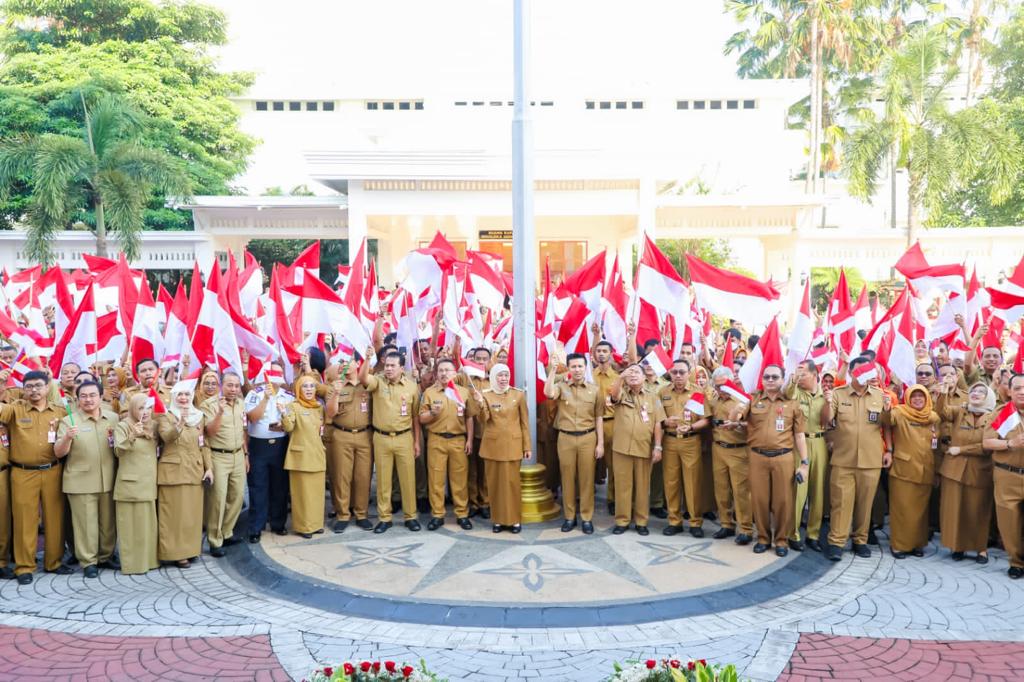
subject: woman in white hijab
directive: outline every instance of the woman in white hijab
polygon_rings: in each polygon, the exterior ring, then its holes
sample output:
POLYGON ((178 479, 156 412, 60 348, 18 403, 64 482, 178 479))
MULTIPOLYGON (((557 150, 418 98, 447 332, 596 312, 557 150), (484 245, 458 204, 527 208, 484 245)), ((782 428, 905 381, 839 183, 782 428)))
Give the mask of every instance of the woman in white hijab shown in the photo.
POLYGON ((172 403, 157 421, 157 429, 162 448, 157 463, 158 560, 185 568, 200 554, 202 545, 203 499, 203 482, 212 483, 213 476, 210 452, 204 441, 205 416, 193 403, 195 380, 177 382, 171 391, 172 403))
POLYGON ((493 532, 498 533, 505 529, 518 534, 521 530, 521 489, 519 469, 521 460, 529 458, 531 454, 531 445, 525 392, 510 386, 510 371, 507 365, 495 364, 490 371, 490 388, 481 393, 475 389, 473 394, 480 407, 479 419, 485 427, 479 453, 485 464, 485 476, 490 497, 493 532))

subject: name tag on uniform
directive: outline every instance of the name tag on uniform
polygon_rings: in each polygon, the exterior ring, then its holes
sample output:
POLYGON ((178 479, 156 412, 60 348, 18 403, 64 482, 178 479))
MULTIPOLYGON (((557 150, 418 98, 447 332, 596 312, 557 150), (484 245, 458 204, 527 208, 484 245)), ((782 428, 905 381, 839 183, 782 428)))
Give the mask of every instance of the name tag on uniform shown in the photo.
POLYGON ((30 425, 33 423, 33 422, 31 418, 22 418, 17 421, 21 424, 30 425))
POLYGON ((9 447, 9 435, 5 432, 0 435, 0 443, 4 447, 9 447))
POLYGON ((47 442, 53 445, 56 441, 56 431, 50 430, 49 432, 48 430, 47 442))
POLYGON ((368 412, 368 403, 367 398, 363 397, 360 402, 360 409, 361 413, 365 413, 364 414, 368 412))
POLYGON ((642 422, 647 423, 650 421, 649 415, 646 407, 641 407, 640 414, 642 422))
POLYGON ((321 438, 323 437, 324 433, 324 426, 321 424, 319 428, 319 434, 321 438))
POLYGON ((611 398, 609 394, 605 399, 605 403, 607 407, 613 407, 613 403, 611 398))
POLYGON ((775 430, 778 432, 783 432, 785 429, 785 422, 784 417, 776 417, 775 424, 775 430))
POLYGON ((93 431, 92 427, 83 425, 79 427, 78 431, 83 434, 86 433, 90 433, 93 431))
POLYGON ((496 411, 500 411, 502 406, 500 403, 496 403, 491 405, 491 408, 496 411))
POLYGON ((408 416, 408 407, 406 399, 403 397, 401 404, 400 411, 400 416, 404 417, 408 416))
POLYGON ((869 423, 877 423, 879 419, 879 412, 875 411, 868 411, 867 418, 869 423))
POLYGON ((108 430, 108 443, 109 447, 113 448, 114 446, 114 433, 112 430, 108 430))
POLYGON ((205 445, 205 441, 204 437, 202 433, 201 432, 198 436, 198 443, 199 447, 203 447, 205 445))
POLYGON ((457 416, 461 417, 464 416, 464 407, 460 405, 456 405, 457 411, 457 416))

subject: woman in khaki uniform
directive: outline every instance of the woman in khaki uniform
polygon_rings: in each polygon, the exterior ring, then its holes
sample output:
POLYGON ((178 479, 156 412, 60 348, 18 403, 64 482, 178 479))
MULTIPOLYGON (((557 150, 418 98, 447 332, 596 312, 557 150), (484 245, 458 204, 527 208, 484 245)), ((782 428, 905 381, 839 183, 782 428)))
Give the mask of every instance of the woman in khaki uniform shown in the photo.
MULTIPOLYGON (((319 381, 312 374, 305 374, 295 379, 295 401, 282 408, 282 426, 290 436, 284 467, 288 471, 291 501, 292 530, 307 539, 324 531, 326 468, 326 453, 321 434, 325 423, 325 407, 316 397, 319 381)), ((335 410, 333 408, 326 418, 333 419, 335 410)), ((336 409, 336 401, 331 400, 331 406, 336 409)))
POLYGON ((505 364, 496 364, 490 371, 490 388, 481 393, 474 389, 474 397, 480 408, 478 418, 485 428, 480 448, 480 456, 485 462, 485 477, 491 505, 492 530, 495 534, 507 529, 516 534, 521 531, 521 500, 520 461, 531 457, 531 445, 525 392, 509 386, 510 370, 505 364))
POLYGON ((982 444, 985 427, 995 407, 996 395, 984 382, 977 382, 969 388, 966 404, 957 406, 948 404, 948 398, 957 385, 943 384, 945 391, 938 400, 937 412, 944 422, 949 424, 950 442, 940 468, 941 482, 940 524, 942 545, 952 550, 952 560, 961 561, 967 551, 977 552, 976 563, 988 564, 987 550, 989 531, 993 510, 993 470, 991 453, 984 450, 982 444))
POLYGON ((221 386, 219 377, 216 371, 207 367, 201 374, 198 381, 198 388, 193 402, 194 406, 198 408, 205 402, 211 398, 220 396, 221 392, 221 386))
POLYGON ((892 555, 898 559, 904 559, 908 552, 918 557, 923 556, 923 547, 928 541, 928 522, 929 500, 936 476, 933 450, 937 447, 939 418, 933 411, 930 391, 922 385, 916 384, 907 391, 904 404, 898 406, 888 414, 892 426, 893 448, 893 461, 889 476, 889 502, 891 535, 890 542, 892 555))
POLYGON ((147 395, 137 394, 129 400, 127 418, 119 422, 115 430, 114 449, 118 464, 113 496, 115 502, 117 535, 119 540, 122 572, 126 574, 142 574, 159 567, 157 556, 158 532, 156 504, 157 494, 157 440, 152 414, 152 406, 147 405, 147 395))
POLYGON ((193 382, 179 382, 171 391, 172 401, 167 412, 158 419, 157 428, 162 450, 157 466, 158 558, 160 562, 174 562, 179 568, 188 568, 190 561, 200 555, 202 544, 203 500, 203 482, 213 483, 213 475, 210 451, 204 443, 205 416, 193 404, 193 382))
POLYGON ((122 406, 119 401, 127 386, 129 376, 127 371, 121 368, 109 367, 105 370, 103 392, 103 401, 109 405, 111 410, 115 413, 120 414, 122 406))

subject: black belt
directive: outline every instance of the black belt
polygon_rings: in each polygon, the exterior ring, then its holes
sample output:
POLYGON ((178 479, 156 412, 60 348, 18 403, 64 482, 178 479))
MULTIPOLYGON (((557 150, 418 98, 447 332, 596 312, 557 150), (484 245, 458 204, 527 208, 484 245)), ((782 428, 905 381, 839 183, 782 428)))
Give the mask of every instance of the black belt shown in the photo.
POLYGON ((679 434, 673 430, 665 430, 663 434, 675 438, 687 438, 694 437, 700 435, 700 431, 692 431, 681 434, 679 434))
POLYGON ((939 439, 939 442, 944 445, 950 445, 952 440, 950 436, 946 436, 948 437, 943 437, 939 439))
POLYGON ((223 454, 233 454, 242 450, 243 448, 240 447, 235 449, 223 449, 210 447, 211 451, 223 454))
POLYGON ((713 426, 720 426, 724 424, 725 424, 726 420, 719 419, 715 418, 713 418, 710 420, 713 426))
POLYGON ((769 449, 752 448, 753 451, 764 456, 769 457, 774 457, 784 455, 792 452, 792 448, 787 448, 768 450, 769 449))
POLYGON ((10 464, 5 464, 7 465, 0 465, 0 473, 6 471, 10 468, 10 464))
POLYGON ((805 437, 811 439, 822 438, 825 434, 825 432, 819 432, 815 433, 811 433, 805 434, 805 437))
POLYGON ((1015 467, 1010 465, 997 462, 993 462, 994 466, 1020 475, 1024 475, 1024 468, 1020 467, 1015 467))
POLYGON ((433 436, 438 436, 447 439, 463 438, 467 435, 465 433, 459 434, 454 433, 438 432, 432 432, 428 435, 433 436))
POLYGON ((746 447, 748 443, 726 443, 721 441, 715 440, 714 443, 719 446, 723 448, 730 449, 736 449, 746 447))
POLYGON ((50 469, 58 466, 60 462, 55 462, 43 465, 26 465, 11 461, 10 466, 24 470, 35 471, 41 471, 50 469))
POLYGON ((581 431, 577 431, 557 430, 561 434, 577 437, 584 436, 594 432, 596 428, 591 428, 586 430, 581 431))
POLYGON ((408 428, 404 430, 396 431, 386 431, 373 427, 374 432, 381 435, 391 437, 395 437, 409 432, 412 428, 408 428))
POLYGON ((370 426, 366 426, 359 428, 350 428, 333 425, 333 428, 347 433, 356 434, 362 433, 370 429, 370 426))

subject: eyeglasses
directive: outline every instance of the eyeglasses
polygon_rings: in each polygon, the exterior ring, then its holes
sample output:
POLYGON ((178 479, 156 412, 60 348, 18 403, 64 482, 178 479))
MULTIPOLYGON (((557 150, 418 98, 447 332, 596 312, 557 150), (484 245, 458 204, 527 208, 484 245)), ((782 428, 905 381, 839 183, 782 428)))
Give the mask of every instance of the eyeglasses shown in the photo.
POLYGON ((935 375, 931 372, 918 372, 917 371, 916 376, 921 377, 928 377, 933 376, 935 375))
POLYGON ((673 375, 685 375, 687 372, 687 370, 678 370, 672 369, 674 370, 670 370, 670 374, 673 375))
POLYGON ((765 380, 779 380, 782 378, 781 375, 769 374, 764 374, 766 375, 762 375, 762 379, 765 380))
POLYGON ((46 384, 27 384, 23 386, 24 390, 42 390, 46 388, 46 384))

